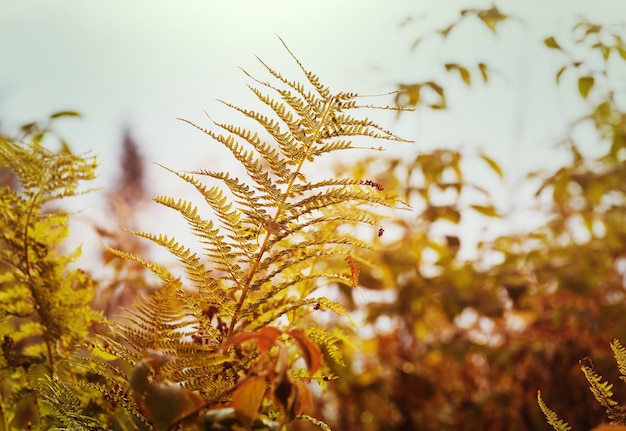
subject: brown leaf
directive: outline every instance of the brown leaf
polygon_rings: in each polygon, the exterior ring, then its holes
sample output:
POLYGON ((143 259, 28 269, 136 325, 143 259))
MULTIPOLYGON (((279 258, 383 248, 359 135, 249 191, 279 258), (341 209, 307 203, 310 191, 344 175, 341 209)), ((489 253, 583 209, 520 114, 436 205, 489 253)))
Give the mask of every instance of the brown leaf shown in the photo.
POLYGON ((175 424, 194 412, 202 408, 205 404, 204 399, 197 393, 169 381, 164 381, 150 384, 145 391, 145 396, 138 403, 139 409, 146 418, 150 420, 156 430, 169 430, 175 424))

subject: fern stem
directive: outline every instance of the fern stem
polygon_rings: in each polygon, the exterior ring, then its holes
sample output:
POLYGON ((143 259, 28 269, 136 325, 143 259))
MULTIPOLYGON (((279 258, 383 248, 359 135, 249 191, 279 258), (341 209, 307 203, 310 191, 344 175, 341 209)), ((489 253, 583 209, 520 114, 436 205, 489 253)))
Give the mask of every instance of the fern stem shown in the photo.
MULTIPOLYGON (((272 220, 274 222, 278 222, 293 186, 300 173, 305 162, 309 156, 314 143, 319 139, 322 131, 328 122, 335 105, 335 97, 332 96, 326 106, 321 119, 313 134, 305 144, 306 150, 299 161, 297 166, 284 191, 281 202, 277 206, 276 212, 272 220)), ((239 300, 234 311, 229 327, 226 339, 227 340, 233 335, 234 329, 239 317, 239 314, 245 302, 254 277, 262 260, 263 256, 267 250, 271 232, 266 229, 265 237, 259 250, 257 258, 251 268, 246 279, 246 283, 243 289, 239 300)))
MULTIPOLYGON (((35 280, 34 280, 31 272, 29 252, 29 240, 28 231, 35 208, 39 205, 39 201, 43 193, 43 184, 45 184, 45 180, 41 182, 38 188, 38 192, 33 196, 26 218, 23 233, 23 241, 25 274, 29 280, 31 293, 37 306, 36 311, 40 318, 41 316, 40 310, 42 309, 41 302, 38 294, 35 280)), ((48 366, 49 364, 51 374, 54 375, 54 361, 51 343, 48 334, 47 326, 46 322, 42 318, 44 331, 43 337, 46 344, 46 348, 48 357, 48 366)))

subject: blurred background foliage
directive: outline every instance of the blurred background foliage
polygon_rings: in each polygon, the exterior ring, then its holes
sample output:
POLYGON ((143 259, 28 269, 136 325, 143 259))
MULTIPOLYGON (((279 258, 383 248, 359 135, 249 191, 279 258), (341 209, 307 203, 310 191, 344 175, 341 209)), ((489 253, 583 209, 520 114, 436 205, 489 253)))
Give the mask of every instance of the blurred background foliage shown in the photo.
MULTIPOLYGON (((541 390, 550 408, 580 431, 608 421, 602 407, 594 399, 580 370, 579 359, 590 356, 609 382, 619 381, 609 342, 625 334, 626 214, 626 118, 623 81, 626 50, 621 34, 601 25, 582 21, 573 27, 570 41, 559 41, 551 35, 544 40, 545 46, 563 59, 564 66, 556 72, 555 83, 576 90, 588 113, 572 123, 560 148, 569 153, 569 163, 554 172, 529 173, 527 181, 537 186, 528 210, 543 221, 531 231, 510 232, 464 246, 463 220, 480 214, 483 224, 508 222, 512 214, 502 214, 491 196, 507 175, 490 156, 440 148, 411 158, 369 159, 352 168, 355 175, 373 175, 373 180, 398 191, 416 211, 388 221, 381 239, 382 251, 369 256, 373 264, 361 270, 361 293, 340 286, 345 301, 356 312, 363 311, 365 325, 350 340, 347 368, 335 370, 339 377, 318 404, 324 418, 336 430, 534 430, 551 429, 536 404, 537 390, 541 390), (482 171, 492 171, 489 188, 475 183, 477 160, 483 161, 482 171), (592 145, 599 156, 588 157, 579 148, 592 145), (476 249, 460 257, 462 246, 476 249)), ((444 82, 427 81, 400 85, 407 92, 396 97, 398 106, 424 106, 429 109, 445 109, 451 103, 444 82), (425 87, 433 91, 438 97, 426 99, 420 94, 425 87)), ((457 24, 471 15, 478 18, 494 33, 509 18, 495 7, 488 10, 462 10, 458 21, 440 31, 444 39, 457 24)), ((443 64, 444 71, 456 71, 468 86, 476 74, 487 83, 489 66, 481 63, 474 67, 457 64, 443 64)), ((618 399, 626 400, 624 387, 614 387, 618 399)))

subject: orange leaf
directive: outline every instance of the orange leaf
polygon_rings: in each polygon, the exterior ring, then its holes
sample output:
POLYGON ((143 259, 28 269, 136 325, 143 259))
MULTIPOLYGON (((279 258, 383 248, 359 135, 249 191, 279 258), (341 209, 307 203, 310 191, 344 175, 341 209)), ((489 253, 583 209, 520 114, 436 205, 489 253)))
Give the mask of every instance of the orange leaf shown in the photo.
POLYGON ((311 376, 320 368, 322 360, 322 354, 319 347, 306 336, 304 331, 300 329, 296 329, 289 332, 289 334, 297 343, 302 354, 302 356, 307 365, 311 376))
POLYGON ((351 278, 352 286, 350 287, 354 288, 358 286, 358 282, 359 278, 360 270, 358 262, 354 261, 354 260, 350 254, 349 254, 344 257, 344 259, 348 264, 350 268, 351 274, 351 278))
POLYGON ((258 332, 258 340, 257 342, 260 354, 264 354, 274 343, 278 337, 282 334, 282 331, 277 328, 268 326, 261 328, 258 332))
POLYGON ((232 404, 235 410, 235 414, 238 420, 246 429, 250 430, 255 419, 258 414, 263 399, 266 391, 266 383, 265 378, 258 376, 252 376, 243 382, 233 393, 232 404))

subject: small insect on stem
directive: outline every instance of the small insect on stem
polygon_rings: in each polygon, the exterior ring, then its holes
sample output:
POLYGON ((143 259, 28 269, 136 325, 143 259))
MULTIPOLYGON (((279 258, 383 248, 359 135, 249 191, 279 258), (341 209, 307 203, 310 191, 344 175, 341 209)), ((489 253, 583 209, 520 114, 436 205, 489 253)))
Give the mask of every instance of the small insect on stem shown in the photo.
POLYGON ((579 364, 583 367, 588 370, 593 371, 595 370, 593 362, 591 358, 587 356, 585 356, 579 360, 579 364))
POLYGON ((369 186, 375 188, 379 191, 383 191, 384 189, 383 185, 374 181, 368 179, 366 180, 361 180, 360 183, 362 185, 369 186))
POLYGON ((378 237, 382 237, 384 233, 384 228, 382 227, 380 227, 378 231, 378 237))
POLYGON ((267 218, 251 215, 249 216, 257 221, 261 223, 262 227, 268 232, 273 235, 279 235, 283 233, 286 229, 283 225, 278 222, 271 220, 267 218))

